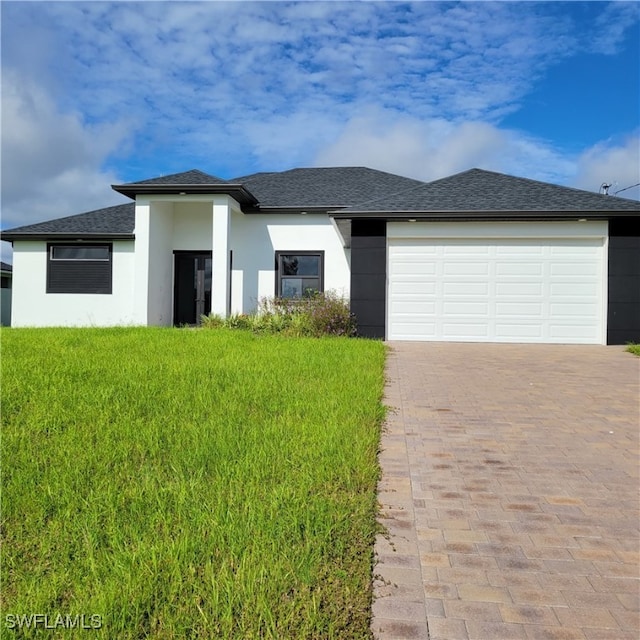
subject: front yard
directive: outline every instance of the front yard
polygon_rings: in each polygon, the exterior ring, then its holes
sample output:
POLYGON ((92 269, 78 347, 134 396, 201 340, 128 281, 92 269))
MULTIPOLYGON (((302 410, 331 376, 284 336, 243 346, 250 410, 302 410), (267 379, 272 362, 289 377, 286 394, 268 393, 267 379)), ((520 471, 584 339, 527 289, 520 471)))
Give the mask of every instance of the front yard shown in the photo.
MULTIPOLYGON (((20 617, 44 613, 50 626, 66 617, 81 616, 105 638, 368 638, 376 506, 377 455, 382 409, 384 346, 379 342, 343 339, 289 339, 223 330, 133 329, 3 329, 2 334, 2 589, 0 637, 13 637, 20 617)), ((74 635, 67 620, 55 632, 39 630, 46 637, 74 635)), ((22 624, 21 638, 37 635, 22 624)))

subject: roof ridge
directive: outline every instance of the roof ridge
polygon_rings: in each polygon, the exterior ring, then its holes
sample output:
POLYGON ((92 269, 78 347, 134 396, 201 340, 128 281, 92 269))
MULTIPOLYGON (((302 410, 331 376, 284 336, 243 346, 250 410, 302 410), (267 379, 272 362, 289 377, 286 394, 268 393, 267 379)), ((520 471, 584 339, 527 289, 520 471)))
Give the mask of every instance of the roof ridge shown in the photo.
POLYGON ((598 196, 604 198, 613 198, 624 201, 637 202, 635 199, 604 194, 586 189, 565 185, 547 182, 531 178, 484 169, 475 167, 450 176, 433 181, 444 180, 462 175, 466 173, 479 172, 505 178, 503 177, 524 181, 535 185, 539 185, 546 188, 553 187, 558 189, 571 190, 583 194, 587 194, 590 196, 598 196))
MULTIPOLYGON (((228 181, 215 175, 208 173, 196 168, 165 175, 162 175, 132 182, 124 183, 123 186, 160 183, 167 184, 181 185, 182 184, 193 184, 190 182, 167 182, 172 179, 172 178, 191 174, 195 174, 212 180, 211 184, 229 183, 228 181)), ((198 184, 210 184, 205 182, 201 182, 198 184)))

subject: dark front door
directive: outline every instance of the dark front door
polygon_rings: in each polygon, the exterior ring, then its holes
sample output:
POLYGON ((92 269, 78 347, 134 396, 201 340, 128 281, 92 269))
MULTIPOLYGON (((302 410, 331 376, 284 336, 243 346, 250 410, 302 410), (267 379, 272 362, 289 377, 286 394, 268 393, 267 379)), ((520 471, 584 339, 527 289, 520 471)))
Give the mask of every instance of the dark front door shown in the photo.
POLYGON ((185 252, 175 252, 174 301, 174 325, 198 325, 202 315, 210 314, 211 308, 212 256, 211 252, 185 252))

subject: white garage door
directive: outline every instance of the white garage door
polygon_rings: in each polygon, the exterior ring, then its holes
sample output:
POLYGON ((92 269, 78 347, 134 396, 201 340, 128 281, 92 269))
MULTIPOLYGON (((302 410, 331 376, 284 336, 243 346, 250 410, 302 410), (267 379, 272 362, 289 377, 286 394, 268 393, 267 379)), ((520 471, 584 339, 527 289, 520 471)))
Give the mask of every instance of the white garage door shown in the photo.
POLYGON ((604 343, 603 280, 603 238, 528 239, 524 238, 475 239, 471 238, 388 238, 388 339, 395 340, 569 343, 604 343))

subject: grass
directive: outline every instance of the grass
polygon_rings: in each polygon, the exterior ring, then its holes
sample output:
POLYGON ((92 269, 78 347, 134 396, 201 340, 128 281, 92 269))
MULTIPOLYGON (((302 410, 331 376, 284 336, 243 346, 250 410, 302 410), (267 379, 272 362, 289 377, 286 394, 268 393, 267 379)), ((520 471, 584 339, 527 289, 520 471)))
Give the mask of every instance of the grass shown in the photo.
MULTIPOLYGON (((343 339, 288 339, 222 330, 134 329, 2 329, 2 609, 0 637, 17 637, 8 627, 6 615, 70 615, 101 616, 102 638, 370 638, 371 571, 376 509, 377 452, 381 422, 384 348, 380 342, 343 339)), ((57 631, 57 637, 85 637, 87 631, 57 631)), ((18 637, 41 636, 23 627, 18 637)))
POLYGON ((629 344, 626 350, 638 356, 640 356, 640 344, 629 344))

